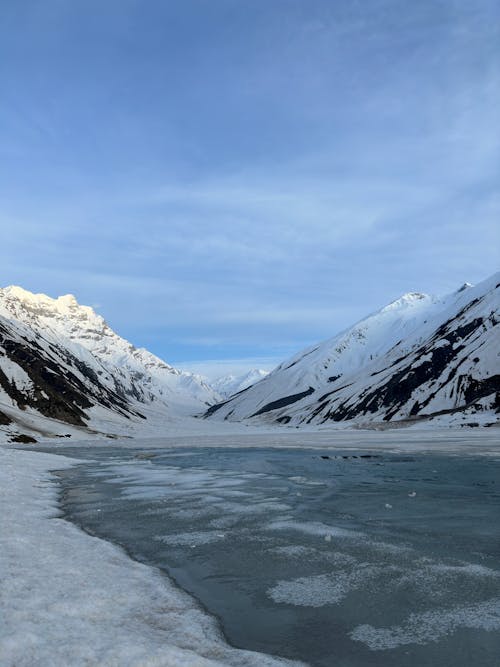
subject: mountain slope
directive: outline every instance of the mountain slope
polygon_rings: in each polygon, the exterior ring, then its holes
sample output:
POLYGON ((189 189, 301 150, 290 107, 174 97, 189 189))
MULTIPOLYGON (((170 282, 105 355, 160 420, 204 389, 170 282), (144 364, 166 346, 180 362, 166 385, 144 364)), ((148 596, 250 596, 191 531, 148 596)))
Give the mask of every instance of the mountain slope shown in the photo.
POLYGON ((267 421, 294 425, 331 423, 342 421, 360 423, 397 421, 420 418, 445 412, 453 413, 483 411, 492 414, 499 409, 500 374, 499 273, 475 287, 466 284, 456 292, 441 299, 417 293, 409 293, 335 337, 300 353, 281 365, 259 383, 222 404, 210 407, 205 416, 214 419, 267 421))
POLYGON ((227 398, 246 389, 260 381, 269 374, 269 372, 261 369, 252 369, 246 373, 236 376, 231 374, 218 378, 210 383, 216 392, 223 398, 227 398))
POLYGON ((219 397, 199 376, 179 371, 143 349, 138 349, 116 334, 92 308, 79 305, 73 296, 69 295, 55 299, 39 294, 35 295, 18 287, 0 288, 0 419, 6 424, 13 419, 17 421, 31 413, 79 427, 92 427, 100 416, 117 423, 124 420, 142 420, 144 408, 153 408, 160 415, 170 416, 194 414, 214 402, 219 397))

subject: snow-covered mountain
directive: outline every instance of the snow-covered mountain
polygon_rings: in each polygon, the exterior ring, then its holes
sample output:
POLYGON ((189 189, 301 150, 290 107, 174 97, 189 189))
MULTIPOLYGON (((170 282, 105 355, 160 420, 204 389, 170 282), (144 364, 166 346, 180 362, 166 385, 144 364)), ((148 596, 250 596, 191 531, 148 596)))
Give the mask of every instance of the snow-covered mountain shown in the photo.
POLYGON ((353 424, 371 424, 422 419, 446 414, 448 420, 495 421, 500 407, 500 314, 500 272, 474 287, 466 283, 457 291, 441 299, 417 293, 409 293, 331 339, 305 350, 282 364, 257 384, 222 403, 209 408, 205 416, 212 419, 235 421, 247 420, 295 425, 347 422, 353 424))
POLYGON ((242 375, 233 375, 231 374, 220 377, 210 383, 217 393, 224 399, 240 392, 255 384, 264 378, 269 374, 269 371, 258 369, 253 369, 242 375))
POLYGON ((42 294, 33 294, 19 287, 0 288, 0 421, 36 425, 36 415, 81 427, 98 428, 102 420, 118 423, 129 420, 141 422, 145 411, 168 417, 198 413, 219 399, 218 394, 197 375, 179 371, 144 349, 138 349, 115 333, 91 307, 79 305, 71 294, 54 299, 42 294))

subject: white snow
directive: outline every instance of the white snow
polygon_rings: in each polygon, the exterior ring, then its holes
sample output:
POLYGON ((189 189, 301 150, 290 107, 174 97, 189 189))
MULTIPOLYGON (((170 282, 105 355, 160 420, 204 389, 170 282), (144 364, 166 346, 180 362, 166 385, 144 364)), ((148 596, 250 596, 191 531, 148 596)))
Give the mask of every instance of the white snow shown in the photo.
POLYGON ((239 376, 231 374, 220 377, 210 383, 214 389, 222 398, 226 398, 242 391, 255 384, 269 375, 269 371, 258 369, 253 369, 239 376))
POLYGON ((83 533, 73 525, 57 517, 55 484, 48 470, 64 468, 72 464, 70 460, 55 455, 0 448, 0 557, 1 585, 0 663, 1 667, 38 667, 45 664, 54 667, 214 667, 219 664, 246 667, 269 667, 292 663, 260 654, 234 649, 226 645, 214 620, 201 610, 189 596, 178 589, 158 571, 133 561, 120 549, 106 542, 83 533))
MULTIPOLYGON (((289 427, 327 423, 330 428, 360 427, 371 423, 384 425, 384 418, 389 415, 394 422, 413 417, 412 409, 416 402, 423 405, 418 414, 428 415, 467 406, 464 394, 469 382, 462 382, 462 377, 482 380, 500 373, 500 299, 498 287, 500 272, 474 287, 470 286, 441 298, 415 293, 407 294, 334 337, 302 351, 281 364, 266 377, 243 393, 232 397, 210 415, 210 419, 237 421, 248 420, 275 423, 283 417, 289 427), (439 376, 428 381, 422 378, 420 383, 392 414, 389 404, 371 402, 361 415, 342 422, 332 421, 332 414, 348 409, 355 413, 361 399, 386 386, 392 378, 404 381, 397 373, 403 369, 408 373, 433 360, 433 352, 450 346, 450 341, 445 339, 442 330, 448 321, 454 322, 454 326, 464 328, 463 338, 450 348, 457 352, 452 363, 447 363, 439 376), (271 409, 270 404, 292 397, 290 403, 271 409), (293 400, 294 395, 305 393, 302 398, 293 400), (483 325, 473 324, 481 320, 483 325)), ((478 404, 476 412, 469 420, 480 423, 496 422, 497 418, 493 410, 478 404)), ((434 425, 459 424, 463 414, 449 414, 433 417, 434 425)))
MULTIPOLYGON (((126 393, 133 408, 140 410, 143 404, 155 406, 156 412, 169 416, 190 415, 205 411, 208 406, 221 398, 204 380, 200 375, 179 371, 143 348, 138 349, 114 332, 102 317, 89 306, 80 305, 72 294, 53 299, 43 294, 35 294, 16 286, 0 288, 0 319, 4 319, 26 338, 41 346, 44 352, 64 368, 64 351, 67 351, 86 364, 96 375, 104 386, 119 394, 126 393)), ((81 381, 86 380, 74 366, 70 369, 81 381)), ((6 364, 0 356, 0 369, 6 364)))
POLYGON ((9 382, 13 383, 18 390, 28 393, 33 389, 33 383, 25 371, 17 365, 12 363, 5 363, 2 369, 6 376, 9 382))

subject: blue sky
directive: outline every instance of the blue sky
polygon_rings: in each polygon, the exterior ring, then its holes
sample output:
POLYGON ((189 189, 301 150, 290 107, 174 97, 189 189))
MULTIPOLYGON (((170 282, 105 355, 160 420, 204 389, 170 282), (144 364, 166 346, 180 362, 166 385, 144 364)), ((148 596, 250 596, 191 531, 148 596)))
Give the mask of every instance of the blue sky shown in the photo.
POLYGON ((121 335, 174 363, 197 368, 205 360, 226 360, 224 369, 271 363, 331 335, 409 290, 446 293, 467 280, 475 283, 498 269, 500 202, 500 6, 497 1, 319 0, 71 0, 0 0, 0 282, 54 295, 74 293, 80 302, 93 305, 121 335))

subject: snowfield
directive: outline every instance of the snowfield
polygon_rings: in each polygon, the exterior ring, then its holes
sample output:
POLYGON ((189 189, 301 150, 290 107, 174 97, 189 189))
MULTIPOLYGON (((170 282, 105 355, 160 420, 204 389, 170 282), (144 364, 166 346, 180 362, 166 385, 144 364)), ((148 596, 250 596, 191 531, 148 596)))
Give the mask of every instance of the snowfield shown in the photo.
POLYGON ((87 535, 71 524, 57 517, 56 484, 50 470, 71 466, 71 460, 56 455, 0 448, 0 556, 1 588, 0 667, 72 667, 96 665, 114 667, 213 667, 220 665, 259 667, 299 664, 229 647, 224 641, 214 620, 198 608, 190 597, 178 589, 158 571, 130 559, 123 551, 107 542, 87 535))
POLYGON ((223 399, 227 398, 244 390, 255 384, 269 375, 269 371, 258 369, 253 369, 242 375, 234 375, 230 374, 225 376, 220 377, 210 383, 214 389, 223 399))

